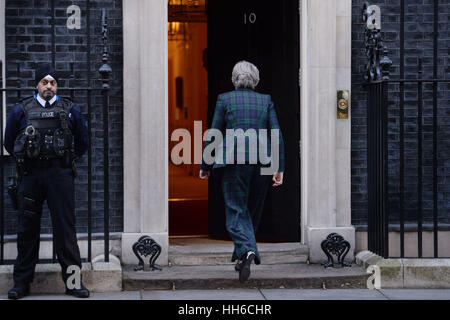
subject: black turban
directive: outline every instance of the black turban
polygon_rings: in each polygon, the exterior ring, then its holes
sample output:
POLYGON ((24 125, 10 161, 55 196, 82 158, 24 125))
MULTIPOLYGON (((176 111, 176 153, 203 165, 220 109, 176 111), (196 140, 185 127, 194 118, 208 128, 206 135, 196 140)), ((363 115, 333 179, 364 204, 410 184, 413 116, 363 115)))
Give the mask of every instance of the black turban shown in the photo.
POLYGON ((45 77, 48 75, 52 76, 56 81, 57 82, 58 82, 58 78, 56 73, 54 69, 51 64, 43 64, 42 66, 35 71, 35 81, 36 87, 40 81, 45 77))

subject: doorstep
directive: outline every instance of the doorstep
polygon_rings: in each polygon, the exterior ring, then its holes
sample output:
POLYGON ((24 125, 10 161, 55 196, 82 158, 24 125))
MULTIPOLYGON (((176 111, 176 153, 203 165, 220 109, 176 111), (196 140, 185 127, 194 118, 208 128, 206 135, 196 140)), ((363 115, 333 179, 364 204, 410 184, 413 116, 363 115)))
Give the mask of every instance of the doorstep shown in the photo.
POLYGON ((234 269, 233 265, 176 266, 163 267, 161 271, 147 271, 148 265, 145 271, 134 271, 134 266, 123 266, 123 290, 192 290, 246 288, 280 288, 284 289, 297 288, 311 289, 344 288, 366 288, 366 283, 368 276, 364 268, 355 265, 343 268, 325 268, 318 264, 297 263, 293 264, 252 265, 250 278, 244 285, 238 281, 238 274, 234 269))
MULTIPOLYGON (((169 247, 169 265, 173 266, 177 265, 182 266, 207 265, 232 265, 231 258, 234 246, 231 241, 227 241, 197 238, 185 239, 171 239, 171 244, 169 247)), ((309 251, 307 246, 299 243, 257 243, 259 253, 263 264, 279 264, 302 263, 307 263, 309 251)))

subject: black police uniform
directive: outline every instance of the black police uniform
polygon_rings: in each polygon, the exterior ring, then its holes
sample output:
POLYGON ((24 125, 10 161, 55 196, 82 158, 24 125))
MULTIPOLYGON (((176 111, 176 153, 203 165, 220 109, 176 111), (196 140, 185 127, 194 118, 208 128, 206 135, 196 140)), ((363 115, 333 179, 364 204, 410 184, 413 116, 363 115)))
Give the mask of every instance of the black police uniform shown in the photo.
POLYGON ((38 261, 40 237, 40 225, 43 203, 46 199, 50 211, 54 233, 57 258, 62 268, 62 276, 65 284, 68 277, 66 273, 68 266, 73 265, 81 266, 80 252, 77 242, 75 224, 74 177, 73 158, 81 157, 88 147, 88 135, 86 123, 79 108, 69 100, 58 97, 52 105, 42 106, 35 95, 14 106, 8 118, 5 130, 5 149, 15 157, 18 162, 19 181, 18 186, 18 199, 19 205, 17 241, 18 254, 14 267, 14 279, 15 285, 27 285, 33 281, 35 267, 38 261))

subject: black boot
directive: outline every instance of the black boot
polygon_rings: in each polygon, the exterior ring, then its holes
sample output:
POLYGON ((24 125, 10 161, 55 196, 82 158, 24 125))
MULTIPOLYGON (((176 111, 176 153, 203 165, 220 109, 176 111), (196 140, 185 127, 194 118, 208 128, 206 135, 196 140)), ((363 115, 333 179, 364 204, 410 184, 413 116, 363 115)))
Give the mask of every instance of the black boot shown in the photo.
POLYGON ((243 283, 247 281, 250 275, 250 266, 256 256, 254 252, 249 251, 244 259, 241 264, 239 272, 239 280, 242 284, 243 283))
POLYGON ((67 295, 71 295, 78 298, 88 298, 90 295, 90 293, 88 289, 82 284, 80 289, 68 289, 66 286, 66 290, 65 294, 67 295))
POLYGON ((12 299, 15 300, 20 299, 30 294, 30 285, 28 284, 18 284, 8 291, 8 299, 12 299))

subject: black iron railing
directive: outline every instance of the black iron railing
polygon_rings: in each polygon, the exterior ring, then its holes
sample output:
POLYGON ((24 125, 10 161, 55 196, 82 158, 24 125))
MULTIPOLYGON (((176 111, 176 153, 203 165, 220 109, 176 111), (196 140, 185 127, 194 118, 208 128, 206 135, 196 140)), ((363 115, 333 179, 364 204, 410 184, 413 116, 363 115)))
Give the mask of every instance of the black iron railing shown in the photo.
MULTIPOLYGON (((432 210, 433 258, 439 258, 438 234, 439 230, 438 209, 438 90, 439 84, 450 83, 450 80, 438 79, 438 26, 437 22, 438 14, 438 1, 434 0, 434 51, 433 76, 429 79, 424 79, 422 58, 418 57, 417 74, 417 79, 405 79, 404 64, 404 0, 401 0, 400 35, 400 79, 389 79, 389 69, 392 63, 387 56, 388 52, 382 41, 381 30, 376 28, 370 29, 366 27, 366 51, 368 60, 365 77, 366 82, 364 86, 367 90, 367 144, 368 196, 368 249, 373 252, 385 258, 392 257, 389 253, 389 228, 395 225, 399 225, 400 240, 400 257, 405 257, 405 223, 415 222, 417 226, 417 258, 423 258, 423 239, 425 211, 424 206, 424 173, 425 167, 431 167, 432 174, 432 210), (392 203, 388 187, 388 180, 389 152, 396 151, 389 145, 388 124, 391 119, 390 114, 395 115, 395 110, 389 108, 398 104, 398 116, 393 116, 398 124, 398 131, 399 176, 394 179, 398 181, 398 196, 395 210, 388 205, 392 203), (414 143, 418 146, 413 152, 417 161, 416 171, 417 173, 415 202, 415 217, 411 217, 411 203, 408 203, 408 212, 405 203, 405 194, 412 192, 405 187, 405 167, 411 156, 405 158, 405 147, 407 143, 411 143, 411 133, 405 140, 405 128, 412 123, 416 124, 413 131, 416 136, 414 143), (411 114, 408 114, 408 124, 405 120, 405 102, 412 103, 412 99, 405 90, 405 86, 417 86, 417 98, 415 102, 417 113, 413 122, 411 114), (428 130, 424 130, 424 87, 428 84, 432 84, 432 111, 427 110, 427 118, 432 117, 432 122, 425 125, 428 130), (425 154, 424 148, 425 136, 429 137, 431 132, 431 145, 432 161, 424 164, 425 154), (394 90, 390 91, 391 86, 396 86, 395 91, 398 95, 398 100, 393 99, 394 90)), ((366 18, 374 12, 367 12, 369 6, 366 2, 363 12, 366 18)))
POLYGON ((365 36, 367 63, 364 77, 367 83, 368 97, 367 122, 367 135, 368 205, 368 249, 384 257, 388 257, 388 219, 386 210, 387 178, 387 166, 388 162, 386 146, 387 146, 387 102, 388 90, 386 82, 389 78, 389 69, 392 63, 387 56, 387 49, 382 42, 381 31, 377 24, 370 21, 373 12, 369 12, 369 5, 366 3, 363 10, 363 19, 367 24, 365 32, 365 36))
MULTIPOLYGON (((103 233, 105 262, 109 262, 109 212, 110 208, 109 189, 109 104, 110 79, 111 69, 108 63, 108 39, 107 34, 108 30, 106 10, 102 9, 102 27, 103 65, 100 67, 99 72, 103 83, 102 87, 74 87, 58 88, 58 95, 64 97, 69 97, 73 100, 78 96, 77 93, 86 93, 85 99, 84 103, 79 103, 86 118, 89 135, 88 138, 89 147, 87 153, 87 235, 87 255, 81 259, 84 262, 92 262, 92 222, 93 218, 92 195, 92 169, 93 165, 92 152, 92 130, 93 108, 92 98, 95 92, 99 92, 102 96, 103 114, 103 161, 104 191, 104 228, 103 233)), ((10 155, 5 155, 3 145, 3 135, 4 129, 3 124, 4 118, 4 113, 0 112, 1 145, 0 162, 0 264, 11 264, 15 261, 11 259, 5 259, 5 200, 4 196, 5 184, 5 176, 4 171, 6 161, 12 162, 10 155)), ((11 87, 3 88, 3 80, 0 72, 0 93, 1 91, 0 104, 1 110, 4 110, 4 101, 3 97, 9 92, 17 92, 17 101, 26 96, 30 96, 36 92, 36 88, 26 87, 20 87, 20 79, 18 78, 19 87, 11 87)), ((41 259, 40 262, 56 262, 55 246, 53 243, 53 255, 52 259, 41 259)), ((71 63, 72 74, 69 78, 74 79, 74 64, 71 63)), ((88 79, 87 83, 91 84, 90 73, 88 69, 88 79)), ((88 65, 90 69, 90 56, 88 53, 88 65)), ((90 52, 90 39, 88 42, 88 52, 90 52)), ((20 75, 20 63, 18 65, 18 75, 20 75)), ((0 70, 4 69, 0 60, 0 70)))
MULTIPOLYGON (((408 79, 390 80, 386 81, 386 86, 398 86, 400 92, 399 101, 399 119, 398 123, 399 141, 399 161, 398 220, 400 240, 400 257, 405 257, 405 224, 411 221, 413 217, 406 215, 405 198, 405 192, 407 192, 405 185, 405 174, 407 162, 413 159, 405 157, 405 146, 410 142, 405 137, 405 85, 416 87, 417 93, 417 127, 415 131, 417 145, 416 152, 417 168, 417 184, 416 197, 417 201, 415 221, 417 225, 417 258, 423 258, 423 240, 425 211, 424 202, 424 190, 425 180, 424 173, 425 167, 431 167, 432 200, 432 215, 431 220, 433 236, 433 258, 439 258, 439 245, 438 236, 439 230, 438 187, 438 144, 439 140, 438 133, 438 100, 437 89, 440 84, 450 83, 450 80, 438 79, 423 79, 423 68, 422 59, 418 57, 418 70, 417 79, 408 79), (432 97, 433 103, 431 124, 427 125, 428 130, 423 129, 425 125, 424 108, 424 88, 427 84, 431 84, 433 89, 432 97), (425 144, 429 142, 429 139, 425 140, 425 135, 431 135, 431 155, 427 153, 430 148, 425 148, 425 144), (426 158, 433 158, 430 162, 426 158)), ((385 151, 389 150, 388 145, 384 145, 385 151)), ((386 99, 385 102, 387 106, 390 101, 386 99)))

